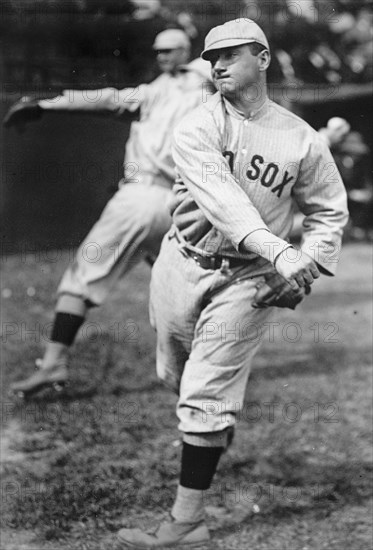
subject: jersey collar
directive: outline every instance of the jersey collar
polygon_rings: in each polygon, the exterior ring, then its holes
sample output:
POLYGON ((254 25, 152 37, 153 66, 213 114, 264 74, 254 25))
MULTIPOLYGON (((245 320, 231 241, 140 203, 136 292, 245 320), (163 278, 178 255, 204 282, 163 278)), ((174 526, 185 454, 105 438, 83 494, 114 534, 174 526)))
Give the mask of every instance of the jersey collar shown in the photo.
POLYGON ((243 113, 235 108, 227 99, 222 96, 222 100, 227 113, 231 116, 238 119, 243 120, 255 120, 260 118, 266 114, 268 110, 270 102, 268 96, 262 106, 258 109, 251 112, 249 116, 247 116, 243 113))

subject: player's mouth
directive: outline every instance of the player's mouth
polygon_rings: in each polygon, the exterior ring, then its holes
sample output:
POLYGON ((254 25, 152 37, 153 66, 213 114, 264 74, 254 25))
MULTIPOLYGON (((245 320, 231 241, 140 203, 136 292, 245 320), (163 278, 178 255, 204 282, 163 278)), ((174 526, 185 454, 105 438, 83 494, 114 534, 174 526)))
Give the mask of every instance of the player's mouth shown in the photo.
POLYGON ((220 77, 215 79, 215 82, 216 86, 220 88, 226 86, 230 87, 231 86, 233 82, 231 78, 227 76, 223 76, 225 77, 220 77))
POLYGON ((229 75, 225 74, 223 75, 215 75, 214 78, 219 81, 229 79, 230 77, 229 75))
POLYGON ((215 85, 220 89, 225 88, 230 88, 233 84, 234 86, 234 81, 230 76, 226 75, 222 76, 220 76, 215 78, 214 81, 215 81, 215 85))

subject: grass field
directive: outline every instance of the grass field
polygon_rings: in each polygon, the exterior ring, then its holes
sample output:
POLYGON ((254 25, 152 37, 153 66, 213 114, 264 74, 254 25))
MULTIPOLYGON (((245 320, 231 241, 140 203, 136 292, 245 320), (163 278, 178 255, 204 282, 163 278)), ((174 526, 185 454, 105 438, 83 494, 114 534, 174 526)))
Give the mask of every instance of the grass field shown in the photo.
MULTIPOLYGON (((35 358, 41 355, 52 317, 56 285, 72 255, 67 250, 5 257, 2 262, 2 521, 3 525, 2 550, 99 550, 115 548, 115 532, 122 526, 155 527, 171 504, 177 482, 181 447, 174 413, 175 397, 158 383, 155 373, 155 336, 148 323, 147 305, 150 270, 145 264, 135 268, 102 308, 94 311, 80 333, 71 362, 72 382, 65 396, 53 400, 47 390, 31 402, 17 403, 7 397, 8 384, 32 372, 35 358)), ((277 312, 272 324, 258 336, 264 343, 255 363, 233 446, 222 458, 213 486, 205 498, 213 541, 211 548, 245 550, 367 550, 372 547, 371 422, 372 389, 371 368, 371 299, 372 261, 370 245, 350 244, 345 247, 336 280, 324 278, 314 288, 313 295, 294 312, 277 312)))

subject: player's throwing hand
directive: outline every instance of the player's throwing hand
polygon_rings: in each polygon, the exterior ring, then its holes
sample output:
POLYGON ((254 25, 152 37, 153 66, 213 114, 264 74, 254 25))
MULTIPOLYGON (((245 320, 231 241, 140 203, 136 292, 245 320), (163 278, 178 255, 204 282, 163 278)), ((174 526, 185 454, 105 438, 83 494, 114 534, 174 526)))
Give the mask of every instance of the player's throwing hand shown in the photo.
POLYGON ((306 253, 300 250, 293 254, 289 253, 289 248, 287 248, 276 257, 274 265, 276 269, 289 283, 295 291, 299 287, 305 287, 312 284, 314 280, 320 277, 320 272, 314 260, 306 253))

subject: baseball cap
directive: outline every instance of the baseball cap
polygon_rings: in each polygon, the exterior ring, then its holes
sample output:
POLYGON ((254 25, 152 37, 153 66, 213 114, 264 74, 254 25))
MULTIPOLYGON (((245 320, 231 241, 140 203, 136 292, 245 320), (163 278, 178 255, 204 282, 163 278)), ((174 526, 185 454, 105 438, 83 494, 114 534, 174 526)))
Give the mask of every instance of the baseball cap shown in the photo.
POLYGON ((338 117, 333 117, 328 121, 327 126, 330 130, 340 130, 345 129, 347 133, 350 129, 350 125, 344 118, 338 117))
POLYGON ((153 45, 153 49, 158 50, 165 50, 181 48, 190 49, 190 42, 189 38, 185 32, 179 29, 168 29, 161 32, 156 36, 155 41, 153 45))
POLYGON ((205 39, 205 47, 201 55, 202 58, 208 60, 209 58, 209 53, 215 50, 225 48, 256 42, 262 45, 269 50, 269 46, 268 41, 262 29, 252 20, 244 18, 239 18, 215 27, 210 30, 205 39))

